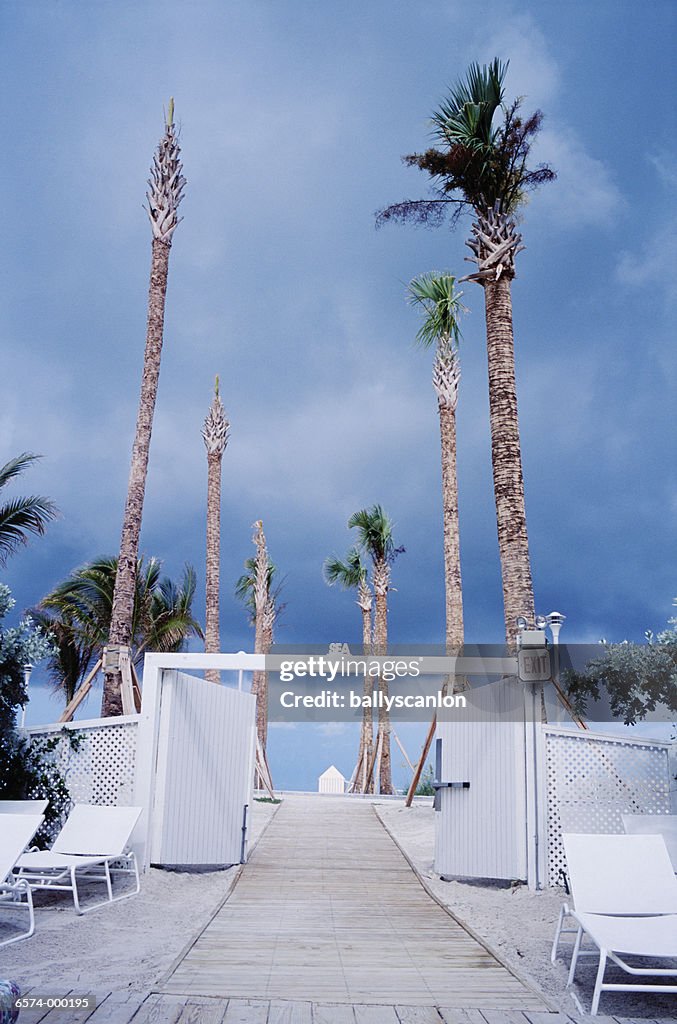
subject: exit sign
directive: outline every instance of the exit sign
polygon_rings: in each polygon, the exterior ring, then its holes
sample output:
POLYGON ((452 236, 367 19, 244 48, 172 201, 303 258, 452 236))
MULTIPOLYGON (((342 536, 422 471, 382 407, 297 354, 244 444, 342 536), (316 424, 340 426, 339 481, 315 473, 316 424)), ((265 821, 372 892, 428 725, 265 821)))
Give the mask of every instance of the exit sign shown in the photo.
POLYGON ((526 682, 548 681, 551 677, 550 651, 541 647, 539 649, 521 649, 518 653, 518 674, 521 681, 526 682))

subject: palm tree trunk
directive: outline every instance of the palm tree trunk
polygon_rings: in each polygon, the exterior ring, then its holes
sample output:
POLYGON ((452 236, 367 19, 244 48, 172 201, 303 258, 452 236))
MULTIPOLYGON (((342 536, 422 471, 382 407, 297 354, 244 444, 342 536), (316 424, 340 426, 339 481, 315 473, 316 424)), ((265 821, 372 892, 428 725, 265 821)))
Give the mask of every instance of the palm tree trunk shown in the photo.
MULTIPOLYGON (((209 453, 207 457, 208 465, 208 485, 206 547, 206 609, 205 632, 205 652, 210 653, 218 653, 220 649, 220 532, 221 506, 221 476, 222 454, 209 453)), ((220 674, 218 670, 210 669, 205 672, 205 677, 209 682, 220 683, 220 674)))
MULTIPOLYGON (((378 732, 381 737, 381 750, 379 780, 379 787, 382 794, 393 794, 391 767, 390 732, 390 718, 388 708, 381 705, 378 712, 378 732)), ((387 652, 388 627, 387 622, 387 584, 377 582, 379 575, 375 566, 374 578, 375 586, 375 646, 377 655, 385 656, 387 652)), ((379 680, 379 690, 382 695, 388 696, 388 681, 381 676, 379 680)), ((389 576, 388 567, 378 567, 384 572, 389 576)))
MULTIPOLYGON (((132 456, 112 610, 109 644, 130 645, 136 578, 136 570, 153 420, 157 394, 161 358, 170 243, 153 237, 146 340, 140 397, 132 456)), ((121 677, 120 672, 109 672, 105 674, 101 714, 103 718, 122 714, 121 677)))
MULTIPOLYGON (((355 789, 359 792, 365 792, 365 781, 368 765, 371 759, 373 751, 373 711, 371 704, 373 693, 373 683, 371 675, 365 674, 363 693, 365 701, 363 708, 360 743, 357 762, 358 774, 355 780, 355 789)), ((363 656, 367 659, 371 653, 371 609, 362 608, 363 634, 363 656)), ((373 783, 368 787, 369 791, 373 791, 373 783)))
POLYGON ((532 624, 534 617, 534 602, 527 533, 516 389, 510 276, 504 273, 497 281, 484 280, 488 357, 490 417, 492 444, 492 460, 504 602, 506 642, 514 645, 517 633, 516 619, 522 615, 532 624))
POLYGON ((455 409, 441 403, 439 407, 440 425, 443 513, 444 560, 445 582, 446 640, 447 654, 458 654, 464 642, 464 630, 458 504, 456 424, 455 409))

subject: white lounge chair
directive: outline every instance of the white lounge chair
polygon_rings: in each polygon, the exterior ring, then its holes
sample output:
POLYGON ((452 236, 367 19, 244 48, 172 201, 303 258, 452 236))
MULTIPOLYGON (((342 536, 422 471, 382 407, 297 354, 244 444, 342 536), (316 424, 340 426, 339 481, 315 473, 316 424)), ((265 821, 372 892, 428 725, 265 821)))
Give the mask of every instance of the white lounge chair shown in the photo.
POLYGON ((40 799, 38 800, 0 800, 0 814, 36 814, 43 815, 48 805, 48 799, 40 799))
POLYGON ((11 873, 17 861, 44 820, 41 814, 8 814, 3 814, 0 829, 0 907, 23 908, 28 909, 29 921, 29 930, 0 941, 0 947, 33 935, 34 930, 34 913, 31 889, 26 881, 15 881, 11 873))
POLYGON ((658 835, 563 834, 563 839, 574 906, 570 912, 578 925, 567 984, 572 984, 580 955, 597 955, 596 950, 581 950, 583 935, 588 936, 599 951, 599 960, 590 1013, 596 1015, 602 991, 627 991, 677 993, 677 984, 605 983, 604 976, 608 959, 629 974, 641 979, 648 976, 677 977, 677 967, 632 967, 624 958, 628 956, 646 957, 655 960, 677 958, 677 882, 663 838, 658 835))
POLYGON ((25 880, 32 888, 72 892, 76 913, 82 914, 118 900, 137 894, 140 888, 138 868, 135 855, 128 846, 131 835, 141 812, 141 808, 78 804, 73 809, 50 850, 46 851, 31 851, 22 855, 17 862, 17 878, 25 880), (92 905, 81 906, 77 881, 103 881, 106 886, 107 898, 92 905), (112 876, 133 875, 135 882, 134 888, 115 896, 112 887, 112 876))
POLYGON ((623 814, 622 817, 624 829, 627 834, 658 834, 663 836, 673 867, 673 871, 677 872, 677 815, 659 814, 649 814, 645 815, 635 814, 623 814))

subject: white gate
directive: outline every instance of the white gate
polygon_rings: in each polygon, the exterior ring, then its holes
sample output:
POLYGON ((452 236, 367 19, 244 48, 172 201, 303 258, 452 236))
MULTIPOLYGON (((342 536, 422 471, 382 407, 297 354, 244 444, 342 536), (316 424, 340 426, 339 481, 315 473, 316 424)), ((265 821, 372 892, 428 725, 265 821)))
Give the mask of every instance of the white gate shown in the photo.
POLYGON ((527 879, 527 811, 524 685, 515 680, 503 680, 472 689, 472 710, 455 713, 456 717, 438 721, 437 740, 439 750, 436 778, 440 782, 434 866, 437 873, 444 876, 507 879, 527 879))
POLYGON ((212 867, 238 863, 246 858, 247 819, 252 800, 256 733, 254 695, 232 686, 219 685, 177 670, 214 668, 239 673, 241 686, 242 672, 263 668, 263 656, 247 655, 147 655, 144 667, 143 699, 137 755, 135 802, 144 807, 139 827, 143 844, 143 866, 212 867))

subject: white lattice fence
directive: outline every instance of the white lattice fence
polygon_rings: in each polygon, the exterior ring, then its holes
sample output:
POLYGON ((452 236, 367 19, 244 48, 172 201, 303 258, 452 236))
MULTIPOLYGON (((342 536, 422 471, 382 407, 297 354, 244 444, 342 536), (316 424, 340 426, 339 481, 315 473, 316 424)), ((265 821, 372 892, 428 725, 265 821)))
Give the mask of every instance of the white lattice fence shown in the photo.
POLYGON ((547 789, 548 861, 548 881, 551 886, 561 884, 560 870, 566 867, 561 836, 563 831, 595 833, 623 833, 621 814, 626 813, 658 814, 670 813, 670 775, 668 763, 668 744, 543 726, 547 789))
POLYGON ((138 716, 122 716, 118 718, 71 723, 28 730, 32 737, 44 739, 59 739, 53 757, 66 782, 72 802, 117 805, 130 805, 133 801, 133 793, 138 725, 138 716), (75 736, 75 745, 71 743, 69 733, 75 736))

